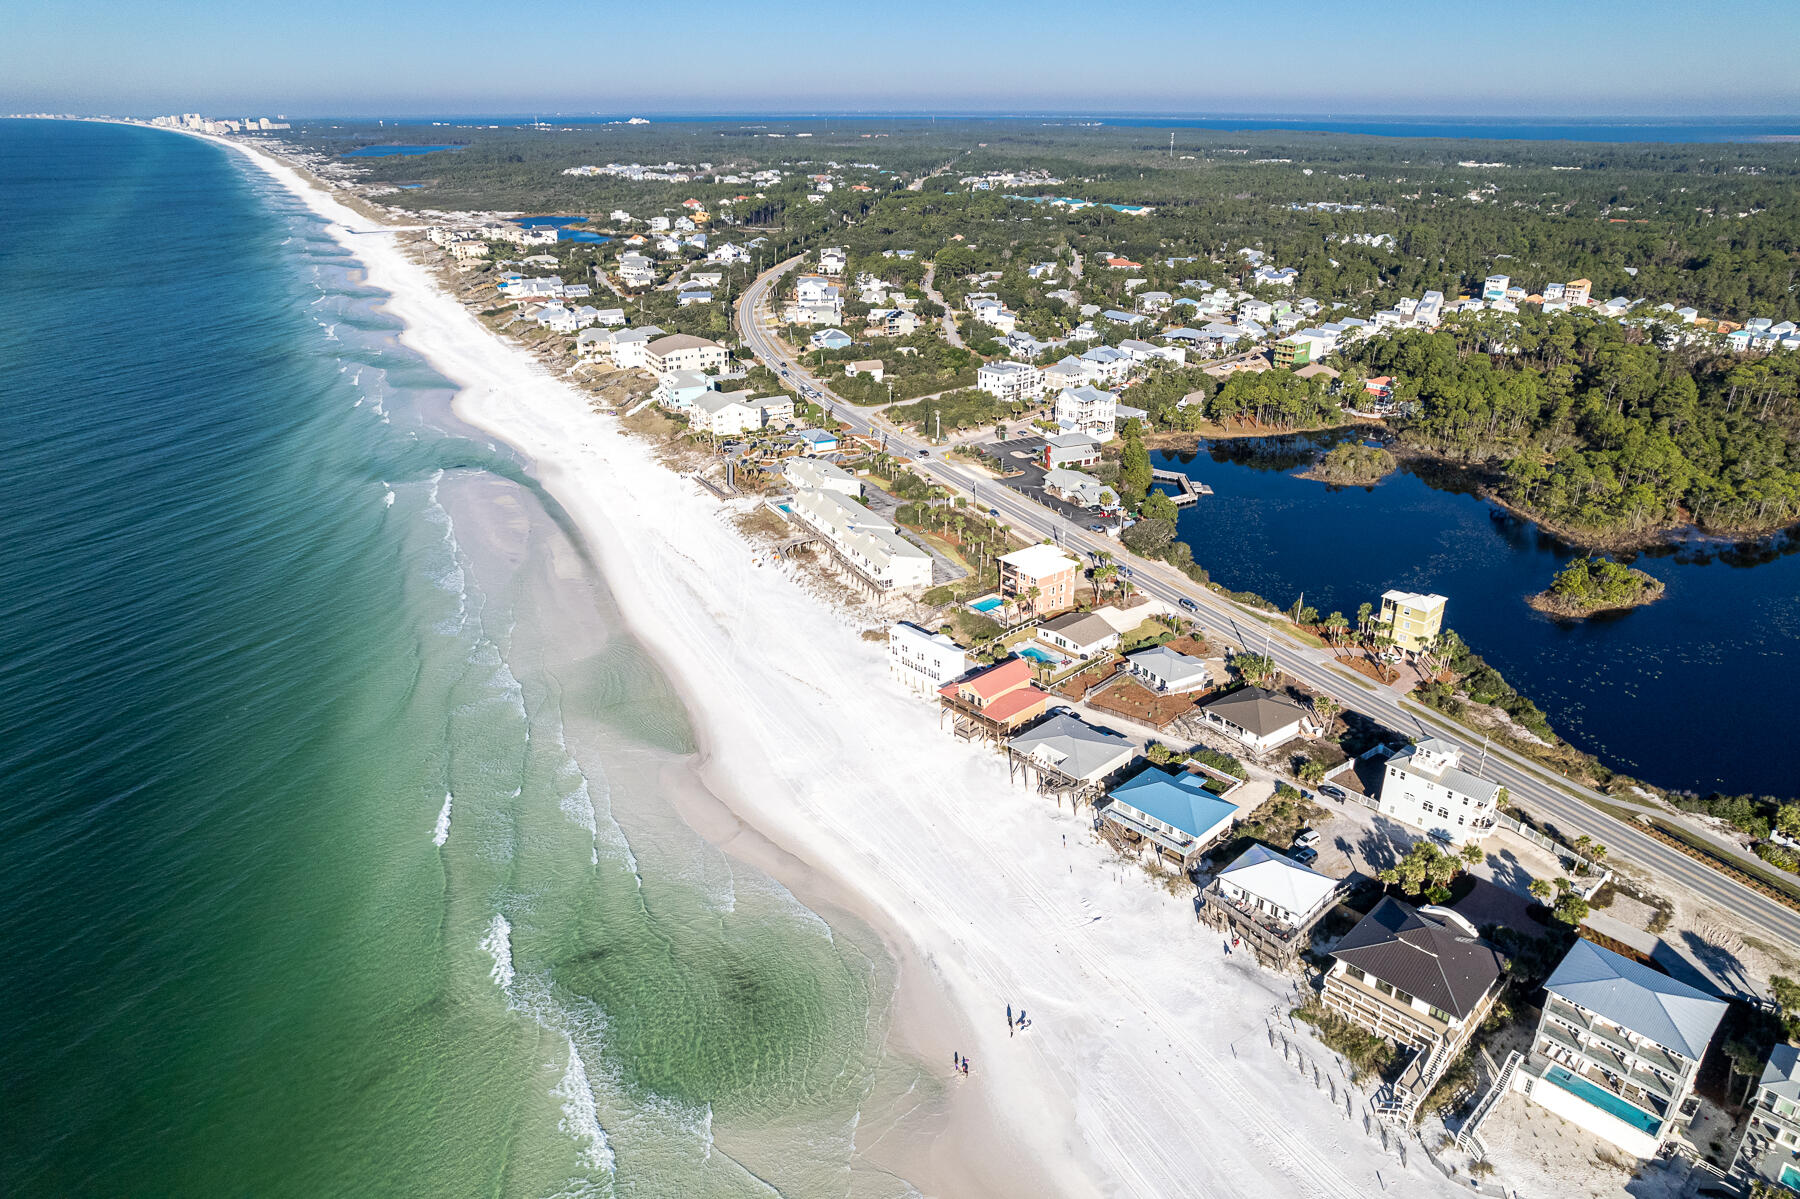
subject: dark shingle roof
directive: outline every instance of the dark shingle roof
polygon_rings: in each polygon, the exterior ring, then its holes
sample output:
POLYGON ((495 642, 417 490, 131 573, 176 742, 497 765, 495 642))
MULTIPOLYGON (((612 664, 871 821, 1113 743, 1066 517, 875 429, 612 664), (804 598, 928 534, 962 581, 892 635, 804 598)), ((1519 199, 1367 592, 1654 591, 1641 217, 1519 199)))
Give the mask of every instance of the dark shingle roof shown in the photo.
POLYGON ((1502 956, 1482 940, 1396 900, 1386 897, 1344 937, 1332 955, 1403 991, 1459 1018, 1468 1016, 1502 971, 1502 956))

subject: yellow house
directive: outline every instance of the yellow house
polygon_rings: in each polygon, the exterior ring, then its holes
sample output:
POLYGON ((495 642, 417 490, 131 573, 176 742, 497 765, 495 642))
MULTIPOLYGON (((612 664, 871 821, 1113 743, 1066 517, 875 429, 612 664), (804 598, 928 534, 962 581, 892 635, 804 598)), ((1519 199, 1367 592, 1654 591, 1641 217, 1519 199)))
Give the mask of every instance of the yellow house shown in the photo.
POLYGON ((1416 651, 1432 643, 1441 631, 1446 597, 1434 594, 1422 594, 1391 590, 1382 595, 1380 620, 1388 626, 1395 645, 1405 650, 1416 651))

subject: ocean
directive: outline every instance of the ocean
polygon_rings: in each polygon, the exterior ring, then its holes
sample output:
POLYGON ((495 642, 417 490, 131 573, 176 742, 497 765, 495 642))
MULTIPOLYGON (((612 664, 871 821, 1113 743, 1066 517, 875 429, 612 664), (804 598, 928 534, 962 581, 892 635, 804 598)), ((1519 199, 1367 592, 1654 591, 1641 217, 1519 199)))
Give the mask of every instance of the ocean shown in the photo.
POLYGON ((9 1195, 904 1195, 915 1192, 862 1150, 905 1110, 933 1110, 934 1084, 888 1041, 897 967, 874 930, 708 844, 681 817, 705 792, 694 766, 695 732, 671 684, 621 623, 604 579, 522 462, 453 419, 448 383, 397 341, 398 326, 318 219, 233 152, 182 135, 100 124, 0 120, 0 387, 0 900, 12 923, 0 984, 0 1190, 9 1195))

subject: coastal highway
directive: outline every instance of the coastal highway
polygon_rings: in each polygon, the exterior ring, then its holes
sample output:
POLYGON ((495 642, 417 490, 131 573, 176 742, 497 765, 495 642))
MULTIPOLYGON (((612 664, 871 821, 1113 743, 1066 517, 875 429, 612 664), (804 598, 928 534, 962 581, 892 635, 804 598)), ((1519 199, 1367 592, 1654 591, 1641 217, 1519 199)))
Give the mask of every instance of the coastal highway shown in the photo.
MULTIPOLYGON (((1268 620, 1191 581, 1168 565, 1139 558, 1110 538, 1092 532, 1040 506, 968 465, 932 455, 926 442, 877 423, 873 417, 846 402, 805 371, 797 356, 772 329, 769 303, 776 281, 802 260, 798 256, 770 268, 739 296, 736 313, 738 328, 751 353, 794 385, 809 387, 854 432, 885 439, 891 452, 916 459, 915 469, 969 498, 981 511, 993 510, 1016 530, 1033 537, 1050 539, 1083 557, 1105 550, 1130 571, 1136 588, 1173 606, 1186 600, 1204 629, 1240 647, 1270 654, 1284 673, 1383 725, 1414 737, 1441 736, 1466 746, 1473 739, 1470 731, 1413 701, 1332 666, 1327 652, 1295 639, 1279 616, 1268 620)), ((1571 837, 1585 833, 1608 847, 1611 857, 1635 863, 1737 916, 1756 930, 1800 948, 1800 914, 1598 808, 1594 801, 1628 809, 1636 805, 1598 794, 1504 747, 1493 747, 1488 753, 1483 776, 1507 788, 1514 803, 1571 837)), ((1742 849, 1708 838, 1724 854, 1743 855, 1742 849)), ((1727 980, 1733 976, 1728 964, 1715 972, 1727 980)))

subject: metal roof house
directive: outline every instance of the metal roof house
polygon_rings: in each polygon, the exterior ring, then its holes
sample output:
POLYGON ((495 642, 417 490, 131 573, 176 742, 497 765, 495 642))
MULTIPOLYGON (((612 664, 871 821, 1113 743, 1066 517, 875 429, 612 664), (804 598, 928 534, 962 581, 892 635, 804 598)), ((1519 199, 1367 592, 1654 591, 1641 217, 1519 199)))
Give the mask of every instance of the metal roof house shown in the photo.
POLYGON ((1191 773, 1173 774, 1153 767, 1112 789, 1106 804, 1100 811, 1100 819, 1135 840, 1148 841, 1158 854, 1181 864, 1185 869, 1234 824, 1239 808, 1208 789, 1206 778, 1191 773))
POLYGON ((1696 1101, 1689 1103, 1699 1064, 1727 1008, 1726 1002, 1585 939, 1578 940, 1545 983, 1546 1002, 1530 1055, 1518 1084, 1534 1102, 1639 1157, 1654 1156, 1677 1125, 1691 1121, 1696 1101))
POLYGON ((1204 689, 1211 684, 1211 673, 1203 660, 1159 645, 1126 656, 1126 669, 1140 682, 1158 694, 1178 694, 1204 689))
POLYGON ((1023 776, 1028 785, 1034 781, 1041 794, 1071 793, 1076 802, 1087 797, 1120 771, 1138 758, 1135 742, 1111 730, 1088 723, 1071 714, 1060 712, 1013 736, 1006 744, 1009 778, 1023 776))
POLYGON ((1310 942, 1310 931, 1343 894, 1344 883, 1316 872, 1265 845, 1256 843, 1218 873, 1201 894, 1200 919, 1245 939, 1264 964, 1283 967, 1310 942))

